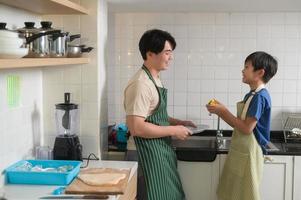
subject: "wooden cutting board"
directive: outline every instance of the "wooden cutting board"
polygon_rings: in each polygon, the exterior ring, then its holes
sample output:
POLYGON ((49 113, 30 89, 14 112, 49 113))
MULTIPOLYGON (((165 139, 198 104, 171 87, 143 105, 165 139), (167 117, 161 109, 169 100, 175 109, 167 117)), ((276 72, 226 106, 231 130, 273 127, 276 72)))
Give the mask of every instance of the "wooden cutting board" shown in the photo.
POLYGON ((130 169, 123 169, 103 168, 89 168, 91 169, 82 170, 81 169, 80 174, 93 174, 104 173, 108 174, 113 173, 119 173, 124 174, 127 176, 125 178, 121 180, 116 184, 104 184, 100 186, 95 186, 89 185, 84 182, 80 179, 79 178, 75 178, 70 185, 66 188, 65 193, 68 194, 84 194, 105 195, 113 195, 124 194, 128 181, 130 173, 130 169))

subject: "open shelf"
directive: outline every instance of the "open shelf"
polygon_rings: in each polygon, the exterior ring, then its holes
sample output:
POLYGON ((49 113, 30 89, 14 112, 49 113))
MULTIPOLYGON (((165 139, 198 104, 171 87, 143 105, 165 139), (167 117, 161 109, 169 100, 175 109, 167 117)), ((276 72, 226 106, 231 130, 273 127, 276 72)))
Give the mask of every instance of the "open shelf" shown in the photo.
POLYGON ((85 64, 89 63, 89 58, 22 58, 18 59, 0 59, 0 69, 1 69, 23 68, 40 67, 47 66, 57 66, 64 65, 81 64, 85 64))
POLYGON ((13 7, 17 8, 44 15, 51 14, 88 14, 88 10, 78 4, 72 2, 68 0, 0 0, 0 3, 13 7))

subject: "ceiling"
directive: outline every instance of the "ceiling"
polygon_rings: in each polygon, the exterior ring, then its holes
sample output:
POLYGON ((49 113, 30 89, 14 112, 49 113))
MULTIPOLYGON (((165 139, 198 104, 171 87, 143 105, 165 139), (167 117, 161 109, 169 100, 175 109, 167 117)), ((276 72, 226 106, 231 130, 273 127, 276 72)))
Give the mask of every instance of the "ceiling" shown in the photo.
POLYGON ((109 7, 109 12, 292 12, 301 11, 301 0, 107 0, 109 7))

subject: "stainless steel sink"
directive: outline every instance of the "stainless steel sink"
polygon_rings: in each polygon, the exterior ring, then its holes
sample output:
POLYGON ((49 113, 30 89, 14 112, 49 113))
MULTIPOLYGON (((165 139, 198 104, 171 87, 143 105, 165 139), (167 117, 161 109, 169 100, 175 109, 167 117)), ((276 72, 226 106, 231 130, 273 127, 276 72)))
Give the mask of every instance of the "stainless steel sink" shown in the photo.
POLYGON ((190 148, 197 149, 201 148, 215 149, 216 147, 216 137, 198 137, 200 136, 192 137, 194 136, 190 137, 186 140, 182 140, 174 139, 172 141, 172 146, 176 149, 180 149, 187 148, 192 149, 190 148))
POLYGON ((216 144, 216 137, 190 136, 187 140, 183 140, 173 139, 172 141, 172 145, 176 152, 178 160, 184 161, 197 162, 211 162, 215 160, 217 152, 216 144))

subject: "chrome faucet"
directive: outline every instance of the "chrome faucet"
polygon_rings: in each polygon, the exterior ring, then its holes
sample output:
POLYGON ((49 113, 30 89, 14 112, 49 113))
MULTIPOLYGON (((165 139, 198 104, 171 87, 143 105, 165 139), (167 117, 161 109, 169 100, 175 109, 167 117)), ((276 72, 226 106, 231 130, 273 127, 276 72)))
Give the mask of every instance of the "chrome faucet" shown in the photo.
POLYGON ((223 137, 223 134, 221 129, 220 128, 220 118, 218 115, 217 124, 217 132, 216 130, 217 135, 215 136, 219 137, 223 137))
POLYGON ((218 115, 217 124, 216 139, 216 140, 218 147, 219 148, 225 145, 225 140, 223 138, 223 134, 221 129, 220 128, 220 118, 218 115))

